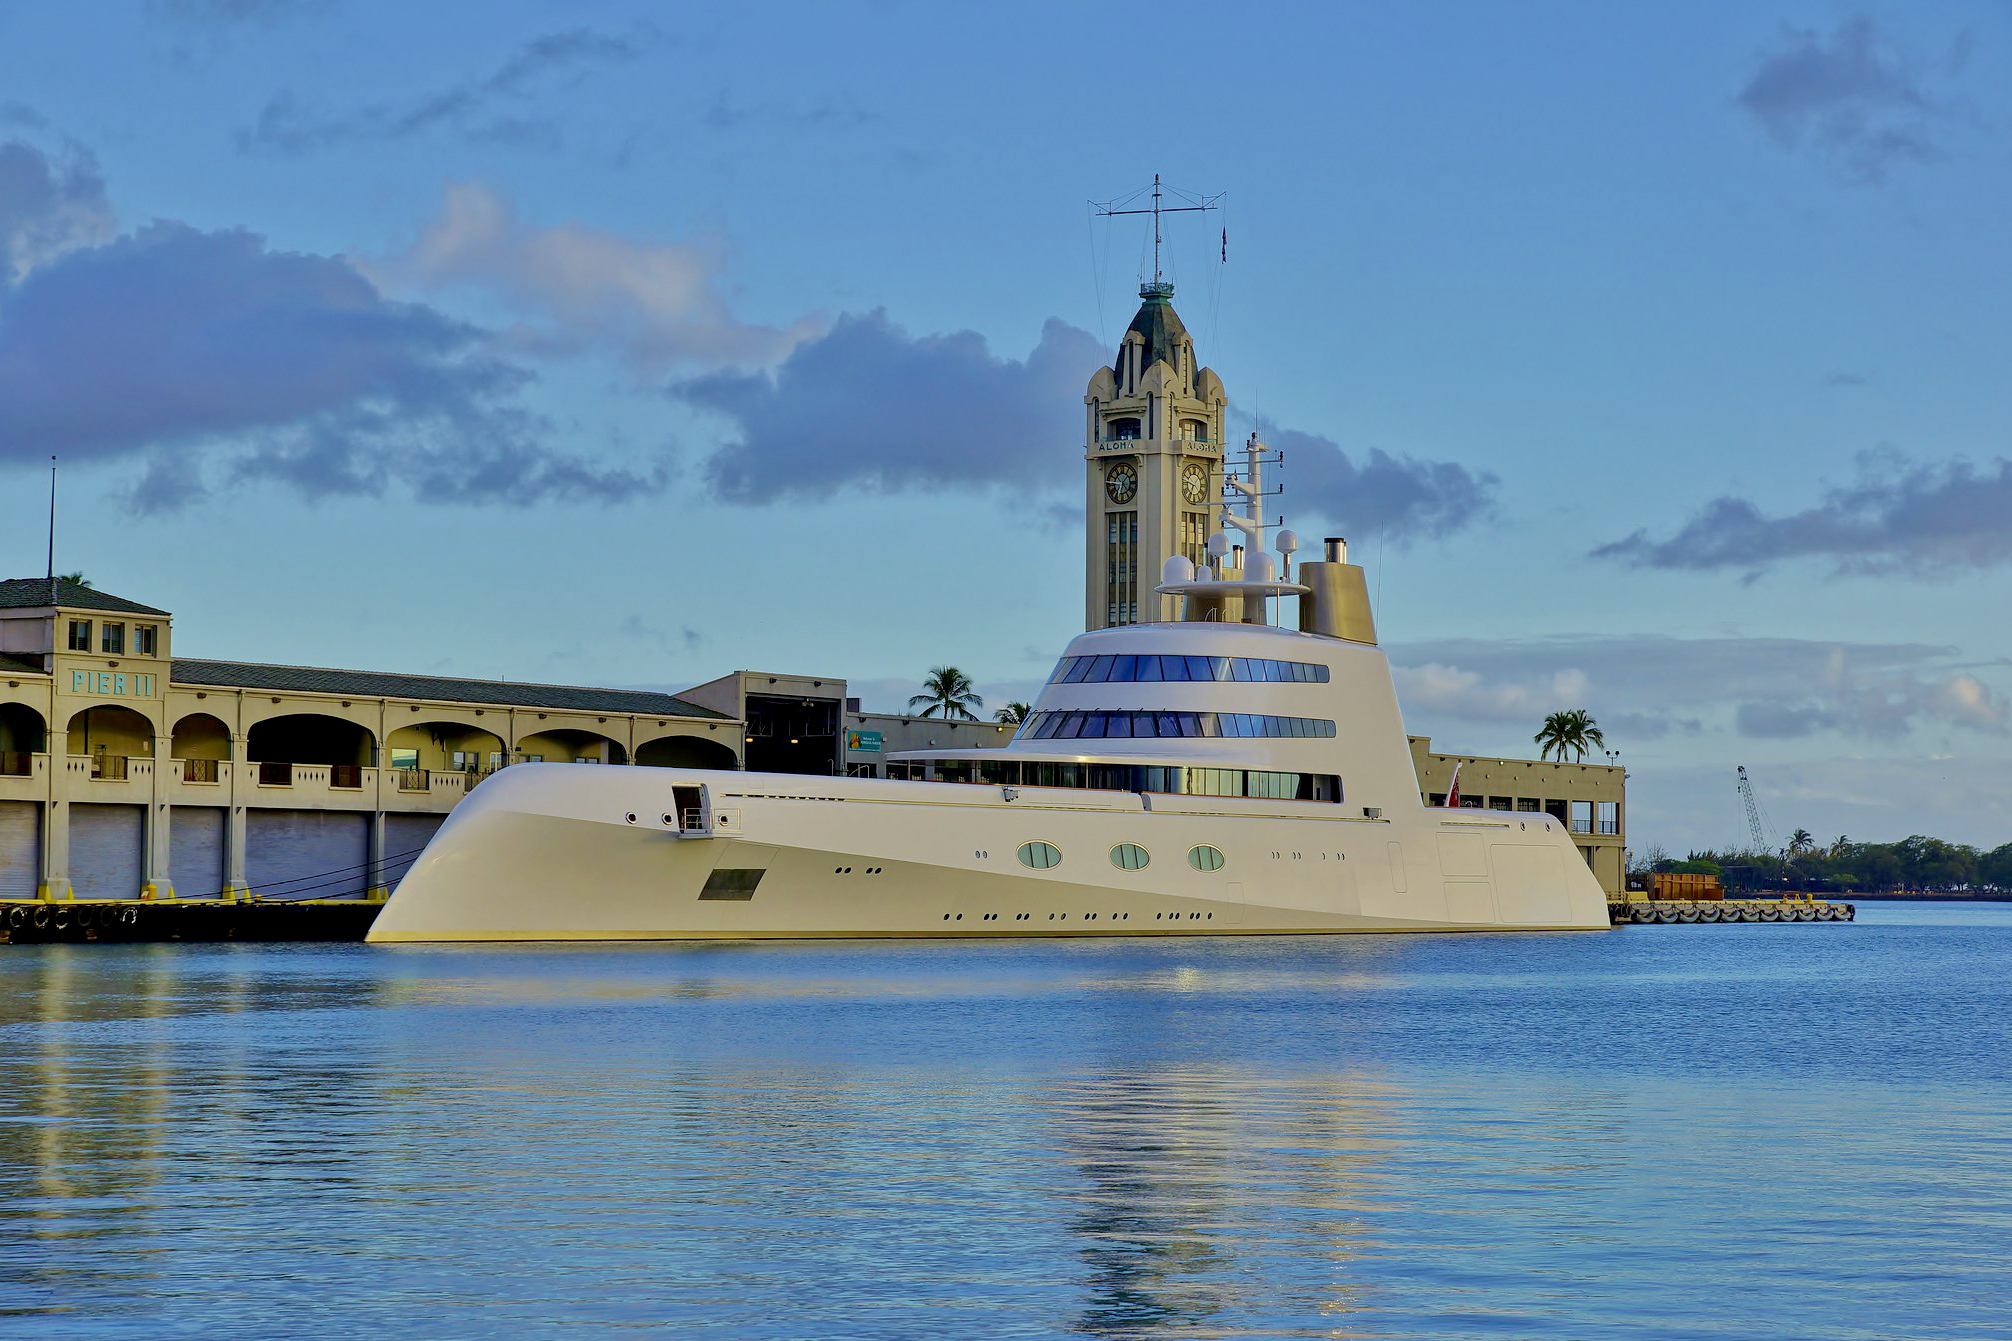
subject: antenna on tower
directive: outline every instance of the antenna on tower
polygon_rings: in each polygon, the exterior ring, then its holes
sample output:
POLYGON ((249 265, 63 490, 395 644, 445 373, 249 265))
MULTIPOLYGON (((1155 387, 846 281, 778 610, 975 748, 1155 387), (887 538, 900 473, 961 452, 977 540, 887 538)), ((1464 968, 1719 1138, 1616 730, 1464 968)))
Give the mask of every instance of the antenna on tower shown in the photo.
POLYGON ((1163 279, 1161 256, 1163 237, 1161 216, 1165 213, 1214 211, 1218 208, 1226 193, 1199 195, 1175 190, 1174 195, 1194 203, 1171 206, 1163 206, 1163 189, 1160 175, 1156 173, 1151 190, 1151 208, 1117 208, 1137 199, 1142 192, 1134 192, 1129 196, 1108 202, 1091 202, 1098 216, 1113 217, 1152 214, 1154 251, 1153 274, 1150 284, 1142 287, 1142 294, 1170 295, 1173 287, 1163 279))

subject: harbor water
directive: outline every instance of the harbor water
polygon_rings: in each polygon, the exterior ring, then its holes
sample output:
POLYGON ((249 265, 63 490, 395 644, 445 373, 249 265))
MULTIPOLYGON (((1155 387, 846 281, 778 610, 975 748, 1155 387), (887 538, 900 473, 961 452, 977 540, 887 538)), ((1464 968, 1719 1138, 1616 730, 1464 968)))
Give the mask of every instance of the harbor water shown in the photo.
POLYGON ((1648 927, 1576 934, 383 949, 358 945, 43 945, 0 950, 0 1337, 482 1337, 486 1336, 1658 1338, 2012 1337, 2012 907, 1873 904, 1853 924, 1648 927))

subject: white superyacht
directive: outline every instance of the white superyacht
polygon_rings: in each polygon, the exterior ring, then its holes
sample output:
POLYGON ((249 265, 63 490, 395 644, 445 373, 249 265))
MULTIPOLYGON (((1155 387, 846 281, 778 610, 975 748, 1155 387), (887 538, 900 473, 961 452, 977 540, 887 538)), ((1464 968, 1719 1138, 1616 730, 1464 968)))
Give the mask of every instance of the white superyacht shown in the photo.
POLYGON ((375 920, 370 942, 1152 935, 1606 929, 1607 899, 1561 823, 1550 815, 1426 807, 1422 800, 1387 661, 1377 644, 1363 573, 1331 539, 1321 560, 1291 566, 1298 542, 1282 531, 1274 564, 1259 511, 1261 445, 1252 437, 1243 473, 1223 479, 1241 514, 1226 506, 1201 568, 1182 555, 1166 559, 1157 593, 1179 598, 1181 619, 1093 630, 1074 639, 1007 747, 897 755, 939 780, 910 781, 640 767, 511 766, 483 782, 455 809, 375 920), (1298 627, 1278 627, 1269 616, 1291 598, 1298 627))

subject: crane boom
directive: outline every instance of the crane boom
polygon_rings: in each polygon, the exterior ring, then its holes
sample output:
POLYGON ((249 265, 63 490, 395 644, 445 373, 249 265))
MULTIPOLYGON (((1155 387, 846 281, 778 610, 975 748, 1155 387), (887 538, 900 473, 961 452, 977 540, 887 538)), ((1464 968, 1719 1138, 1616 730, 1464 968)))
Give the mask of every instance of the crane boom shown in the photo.
POLYGON ((1747 771, 1744 766, 1738 766, 1738 787, 1751 833, 1754 849, 1757 853, 1770 851, 1756 800, 1747 771))

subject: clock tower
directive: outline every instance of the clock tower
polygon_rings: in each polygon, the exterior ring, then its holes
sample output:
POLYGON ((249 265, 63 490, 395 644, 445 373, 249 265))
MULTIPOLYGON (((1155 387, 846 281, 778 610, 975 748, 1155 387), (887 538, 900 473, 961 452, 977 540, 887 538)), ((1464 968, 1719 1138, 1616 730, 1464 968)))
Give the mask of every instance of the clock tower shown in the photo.
POLYGON ((1123 337, 1112 365, 1098 369, 1086 391, 1086 629, 1175 619, 1175 599, 1154 594, 1164 559, 1180 553, 1201 567, 1221 486, 1225 393, 1215 371, 1198 366, 1192 340, 1172 304, 1174 284, 1157 280, 1140 286, 1141 307, 1123 337))

